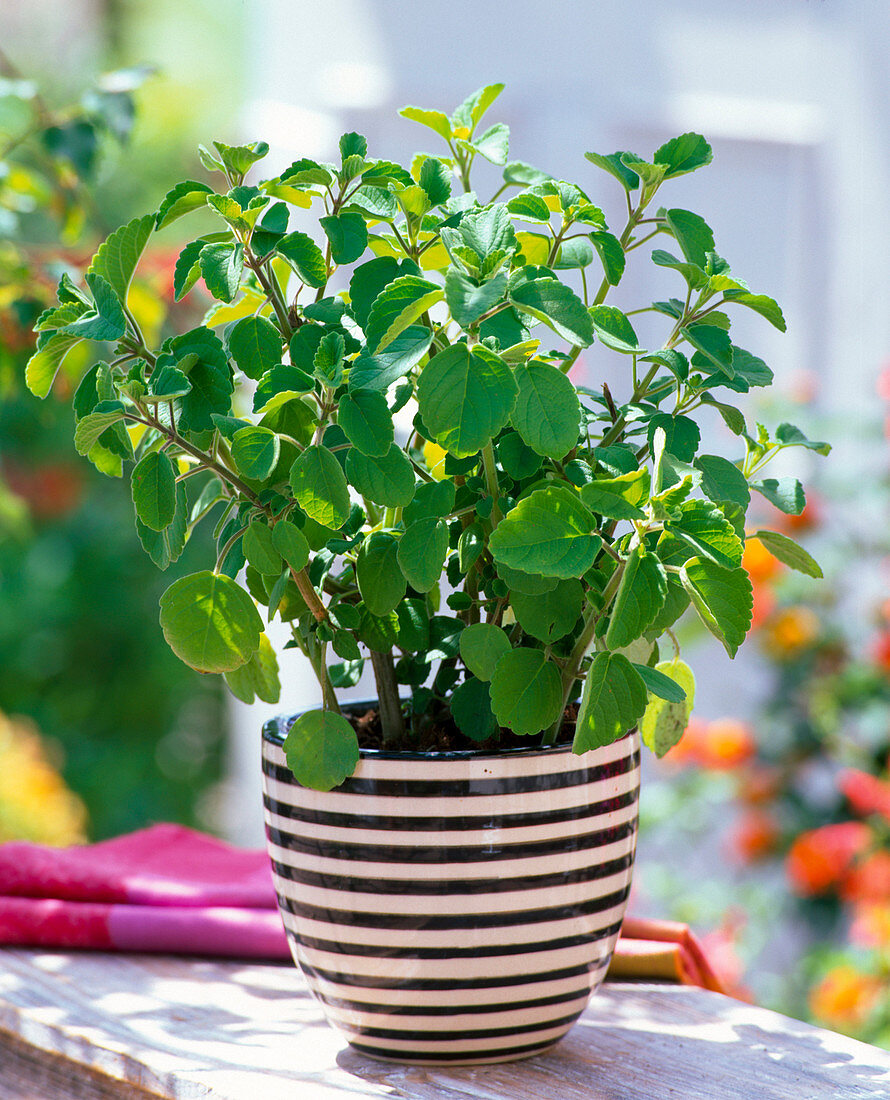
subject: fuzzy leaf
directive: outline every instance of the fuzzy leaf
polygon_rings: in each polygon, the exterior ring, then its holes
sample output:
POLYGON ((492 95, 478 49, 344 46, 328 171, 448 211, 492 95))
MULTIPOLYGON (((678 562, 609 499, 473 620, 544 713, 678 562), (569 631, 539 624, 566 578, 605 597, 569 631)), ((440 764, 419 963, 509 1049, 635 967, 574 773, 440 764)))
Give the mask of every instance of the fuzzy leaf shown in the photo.
POLYGON ((354 772, 360 757, 357 735, 347 719, 330 711, 316 710, 302 714, 292 725, 284 743, 286 760, 297 781, 305 787, 322 791, 328 791, 339 785, 354 772))
POLYGON ((490 694, 492 709, 499 724, 518 735, 534 735, 549 727, 559 718, 562 701, 561 679, 556 665, 548 661, 541 650, 522 647, 508 651, 498 662, 491 677, 490 694))
POLYGON ((584 684, 576 726, 573 751, 579 755, 591 749, 610 744, 622 737, 635 726, 644 713, 647 705, 647 690, 639 674, 629 661, 621 654, 602 652, 595 657, 584 684))
POLYGON ((160 601, 160 621, 166 640, 178 657, 191 667, 201 672, 222 672, 234 670, 249 661, 259 647, 263 624, 251 598, 236 582, 226 576, 204 571, 178 579, 163 594, 160 601))

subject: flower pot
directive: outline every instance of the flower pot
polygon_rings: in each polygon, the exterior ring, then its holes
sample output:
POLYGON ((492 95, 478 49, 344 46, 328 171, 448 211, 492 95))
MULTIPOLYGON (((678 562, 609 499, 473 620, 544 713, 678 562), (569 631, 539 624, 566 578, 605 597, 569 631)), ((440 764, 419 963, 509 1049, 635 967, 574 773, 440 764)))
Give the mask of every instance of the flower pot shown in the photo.
POLYGON ((579 756, 564 747, 499 752, 396 753, 363 749, 356 773, 327 794, 301 787, 286 766, 282 745, 290 721, 280 718, 265 726, 263 754, 267 833, 276 890, 293 955, 332 1025, 340 1029, 354 1048, 375 1058, 425 1064, 498 1062, 529 1056, 549 1048, 568 1031, 605 975, 625 912, 635 847, 639 785, 639 739, 635 731, 610 746, 579 756))

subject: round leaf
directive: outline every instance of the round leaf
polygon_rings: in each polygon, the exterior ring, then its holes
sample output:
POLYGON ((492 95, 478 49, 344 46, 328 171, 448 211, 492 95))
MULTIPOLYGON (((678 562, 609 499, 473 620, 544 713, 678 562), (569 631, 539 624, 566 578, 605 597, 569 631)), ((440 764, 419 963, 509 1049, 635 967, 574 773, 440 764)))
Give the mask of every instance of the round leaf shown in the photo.
POLYGON ((511 417, 512 423, 526 444, 539 455, 559 459, 566 455, 578 442, 581 409, 573 384, 558 368, 540 361, 533 360, 515 367, 514 374, 518 387, 518 395, 511 417))
POLYGON ((490 691, 492 708, 499 724, 519 735, 533 735, 549 727, 559 718, 563 699, 560 675, 555 665, 547 661, 541 649, 519 648, 506 653, 498 662, 492 675, 490 691))
POLYGON ((689 721, 694 702, 695 679, 689 665, 677 658, 657 664, 656 670, 679 686, 685 694, 685 698, 678 701, 670 701, 653 694, 650 698, 647 708, 640 723, 640 731, 643 742, 660 758, 679 741, 689 721))
POLYGON ((411 503, 415 490, 415 474, 409 459, 397 444, 393 443, 385 456, 381 457, 364 455, 354 447, 347 452, 346 472, 350 482, 362 496, 387 507, 403 507, 411 503))
POLYGON ((493 733, 496 727, 496 721, 492 711, 488 684, 472 677, 465 681, 454 690, 450 702, 452 716, 457 726, 464 735, 475 741, 483 741, 493 733))
POLYGON ((250 660, 259 647, 263 628, 262 621, 251 598, 235 581, 226 576, 203 571, 182 578, 169 587, 160 598, 160 621, 165 638, 178 657, 191 667, 201 672, 223 672, 235 670, 250 660))
POLYGON ((507 634, 498 626, 491 623, 478 623, 467 626, 460 636, 460 654, 465 666, 474 676, 483 681, 490 680, 498 662, 511 648, 507 634))
POLYGON ((294 570, 298 572, 307 565, 309 558, 309 545, 304 535, 296 525, 286 520, 279 520, 272 529, 272 545, 275 550, 287 563, 294 570))
POLYGON ((554 485, 534 492, 522 500, 510 511, 491 536, 490 549, 496 561, 516 570, 564 578, 579 577, 592 565, 601 540, 593 532, 595 524, 593 516, 572 491, 561 486, 554 485))
POLYGON ((511 605, 517 620, 524 631, 536 638, 549 644, 563 637, 572 631, 580 617, 584 601, 584 593, 580 582, 575 579, 561 580, 552 591, 538 595, 528 595, 518 592, 511 593, 511 605))
POLYGON ((164 530, 173 520, 176 502, 176 491, 175 474, 171 461, 165 452, 155 451, 146 454, 135 467, 132 474, 132 492, 136 512, 141 522, 154 531, 164 530))
POLYGON ((254 520, 249 526, 242 539, 242 549, 247 562, 260 573, 269 576, 279 576, 282 566, 281 556, 274 547, 273 532, 265 523, 259 520, 254 520))
POLYGON ((356 574, 360 593, 369 611, 376 616, 385 616, 396 608, 405 596, 406 583, 398 564, 399 542, 385 532, 375 532, 366 539, 358 555, 356 563, 356 574))
POLYGON ((250 426, 237 431, 232 440, 232 457, 239 471, 243 476, 253 480, 263 481, 269 477, 277 464, 280 453, 280 441, 277 435, 266 427, 250 426))
POLYGON ((338 422, 351 443, 364 455, 381 457, 386 455, 394 439, 394 426, 386 399, 382 392, 370 389, 358 389, 342 397, 338 407, 338 422))
POLYGON ((284 742, 284 751, 288 765, 299 783, 311 789, 327 791, 339 785, 354 772, 360 757, 356 732, 345 717, 330 711, 311 711, 300 716, 293 724, 284 742))
POLYGON ((347 520, 350 509, 350 502, 347 482, 340 464, 334 454, 324 446, 314 445, 306 448, 291 467, 290 482, 294 497, 309 517, 324 526, 337 529, 347 520))
POLYGON ((627 658, 620 654, 601 652, 595 658, 584 684, 572 750, 579 754, 591 749, 613 743, 634 727, 645 711, 647 704, 647 691, 642 678, 627 658))
POLYGON ((409 527, 398 544, 398 563, 409 584, 419 592, 426 592, 433 588, 439 579, 448 549, 449 540, 448 529, 444 523, 434 517, 429 517, 415 523, 409 527))
POLYGON ((236 697, 249 705, 257 698, 265 702, 274 703, 278 701, 280 694, 279 670, 275 652, 267 636, 263 634, 260 639, 260 645, 257 651, 249 661, 238 669, 224 673, 228 687, 236 697))

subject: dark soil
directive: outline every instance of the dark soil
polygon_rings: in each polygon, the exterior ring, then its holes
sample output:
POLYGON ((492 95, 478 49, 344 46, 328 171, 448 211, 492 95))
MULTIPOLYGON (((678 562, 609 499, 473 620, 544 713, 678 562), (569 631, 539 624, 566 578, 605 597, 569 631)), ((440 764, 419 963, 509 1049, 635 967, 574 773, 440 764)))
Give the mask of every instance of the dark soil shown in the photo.
MULTIPOLYGON (((447 708, 440 706, 439 710, 423 716, 412 730, 410 720, 406 720, 407 738, 404 744, 396 746, 385 746, 388 751, 424 752, 493 751, 508 749, 533 749, 541 747, 542 733, 527 737, 519 736, 505 728, 499 728, 485 741, 480 742, 469 739, 457 728, 447 708)), ((364 749, 384 749, 379 711, 375 708, 345 706, 342 712, 356 730, 360 747, 364 749)), ((566 708, 557 741, 558 745, 570 744, 574 736, 579 704, 573 703, 566 708)))

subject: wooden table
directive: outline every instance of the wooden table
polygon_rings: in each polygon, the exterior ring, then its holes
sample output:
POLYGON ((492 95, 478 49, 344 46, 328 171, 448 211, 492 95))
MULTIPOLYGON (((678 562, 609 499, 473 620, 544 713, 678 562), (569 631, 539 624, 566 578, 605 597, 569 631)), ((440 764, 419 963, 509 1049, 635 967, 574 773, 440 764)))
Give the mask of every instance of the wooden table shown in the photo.
POLYGON ((890 1053, 709 992, 664 984, 608 984, 597 994, 571 1034, 546 1056, 501 1066, 436 1069, 389 1066, 353 1053, 325 1023, 297 971, 288 965, 263 965, 162 957, 42 952, 0 949, 0 1100, 101 1100, 164 1097, 180 1100, 348 1100, 385 1097, 433 1100, 811 1100, 890 1096, 890 1053))

